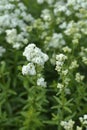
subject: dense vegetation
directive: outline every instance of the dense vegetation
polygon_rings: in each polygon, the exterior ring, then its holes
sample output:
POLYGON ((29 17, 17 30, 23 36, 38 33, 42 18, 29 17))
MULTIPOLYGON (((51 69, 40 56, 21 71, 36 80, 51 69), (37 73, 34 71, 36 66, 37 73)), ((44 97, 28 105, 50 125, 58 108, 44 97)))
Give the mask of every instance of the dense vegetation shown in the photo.
POLYGON ((57 130, 87 130, 87 0, 22 0, 1 0, 0 3, 0 130, 57 130))

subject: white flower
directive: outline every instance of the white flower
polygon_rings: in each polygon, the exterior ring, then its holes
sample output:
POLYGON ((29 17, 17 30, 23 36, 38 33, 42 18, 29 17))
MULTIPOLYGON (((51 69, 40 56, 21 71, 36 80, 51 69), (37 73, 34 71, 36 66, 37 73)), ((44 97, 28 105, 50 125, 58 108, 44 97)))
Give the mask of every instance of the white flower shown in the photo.
POLYGON ((65 48, 64 46, 62 50, 66 53, 68 52, 69 53, 72 51, 71 48, 70 48, 67 46, 65 46, 65 48))
POLYGON ((83 118, 86 120, 87 120, 87 114, 85 114, 83 118))
POLYGON ((0 34, 7 32, 5 33, 7 33, 6 38, 7 42, 11 44, 12 44, 13 48, 19 49, 21 47, 26 43, 28 39, 28 33, 26 28, 27 26, 27 22, 31 22, 35 20, 34 19, 31 14, 27 13, 27 9, 26 6, 23 4, 24 3, 18 0, 1 0, 0 3, 0 34), (20 38, 20 34, 21 36, 23 38, 20 38), (18 33, 17 35, 17 31, 18 29, 18 33), (24 34, 24 35, 21 34, 25 33, 24 34), (16 1, 16 5, 15 3, 16 1), (26 38, 27 40, 25 40, 26 38))
POLYGON ((83 81, 84 77, 84 75, 79 74, 81 73, 76 73, 75 78, 75 79, 78 83, 82 81, 83 81))
POLYGON ((61 92, 63 90, 64 86, 63 84, 59 83, 58 82, 57 87, 60 91, 61 92))
POLYGON ((74 121, 73 122, 71 118, 69 121, 61 121, 61 127, 62 125, 64 129, 67 130, 72 130, 75 122, 74 121))
POLYGON ((39 50, 38 46, 37 48, 35 44, 32 43, 28 45, 25 49, 23 53, 23 54, 26 58, 27 60, 33 63, 43 66, 44 64, 48 59, 48 55, 42 52, 40 48, 39 50))
POLYGON ((77 130, 82 130, 82 127, 77 126, 76 129, 77 130))
POLYGON ((67 27, 67 23, 65 22, 64 22, 58 26, 60 27, 58 28, 65 29, 67 27))
POLYGON ((36 75, 36 72, 35 67, 33 63, 28 63, 28 64, 23 66, 22 69, 22 74, 25 75, 36 75))
POLYGON ((17 33, 17 30, 15 29, 11 29, 13 30, 6 30, 7 37, 6 38, 7 42, 9 43, 13 43, 15 41, 17 33))
POLYGON ((12 29, 10 30, 6 30, 6 38, 7 42, 13 45, 13 48, 19 49, 22 45, 22 43, 27 44, 28 41, 25 37, 24 33, 22 32, 19 34, 17 34, 17 30, 16 29, 12 29))
POLYGON ((67 59, 67 55, 66 57, 65 55, 61 53, 62 54, 56 55, 56 60, 63 62, 67 59))
POLYGON ((72 61, 70 66, 69 69, 74 69, 79 67, 79 63, 78 65, 77 60, 73 60, 75 61, 72 61))
POLYGON ((65 45, 65 41, 62 34, 61 33, 57 34, 58 33, 53 33, 53 35, 49 43, 49 47, 58 48, 63 47, 61 46, 65 45))
POLYGON ((66 5, 63 5, 63 2, 56 2, 54 6, 54 15, 56 15, 61 12, 65 12, 67 10, 66 5))
POLYGON ((70 80, 71 79, 66 77, 64 80, 65 87, 66 86, 68 86, 70 81, 70 80))
POLYGON ((82 62, 87 65, 87 57, 83 56, 82 58, 82 62))
POLYGON ((42 17, 44 21, 50 21, 51 20, 51 16, 50 11, 51 10, 46 9, 42 10, 41 17, 41 19, 42 17))
POLYGON ((79 117, 80 122, 85 126, 87 127, 87 114, 83 115, 83 117, 79 117))
POLYGON ((63 69, 62 73, 65 77, 68 73, 68 69, 64 70, 63 69))
POLYGON ((59 73, 60 72, 63 66, 64 62, 67 58, 68 57, 63 54, 58 54, 60 55, 56 55, 56 69, 59 73))
POLYGON ((45 82, 43 77, 42 77, 38 79, 37 80, 37 85, 39 86, 46 87, 46 82, 45 82))

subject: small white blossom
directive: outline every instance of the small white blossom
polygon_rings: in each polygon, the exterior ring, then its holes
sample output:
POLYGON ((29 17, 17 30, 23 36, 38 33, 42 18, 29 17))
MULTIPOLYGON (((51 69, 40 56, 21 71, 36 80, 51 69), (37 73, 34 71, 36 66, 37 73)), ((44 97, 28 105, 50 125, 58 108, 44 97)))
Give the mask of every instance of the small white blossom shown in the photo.
POLYGON ((16 40, 17 30, 15 29, 11 29, 13 30, 6 30, 7 37, 6 38, 6 39, 8 43, 12 43, 16 40))
POLYGON ((57 34, 58 33, 53 33, 53 35, 49 43, 49 47, 58 48, 63 47, 61 46, 65 45, 65 41, 62 34, 61 33, 57 34))
POLYGON ((67 23, 65 22, 63 22, 63 23, 59 25, 60 30, 61 29, 65 29, 67 27, 67 23))
POLYGON ((63 54, 58 54, 60 55, 56 55, 56 69, 59 73, 60 72, 63 66, 64 62, 67 58, 68 57, 63 54))
POLYGON ((50 11, 51 10, 46 9, 42 10, 41 17, 41 19, 42 17, 44 21, 50 21, 51 20, 51 16, 50 11))
POLYGON ((77 126, 76 129, 77 130, 82 130, 82 127, 77 126))
POLYGON ((68 52, 69 53, 72 51, 71 48, 70 48, 67 46, 65 46, 65 48, 64 46, 62 50, 66 53, 68 52))
POLYGON ((68 69, 64 70, 63 69, 61 73, 65 76, 68 74, 68 69))
POLYGON ((67 55, 66 57, 65 55, 61 53, 62 54, 56 55, 56 60, 63 62, 67 59, 67 55))
POLYGON ((83 125, 87 127, 87 114, 86 114, 84 115, 82 116, 84 117, 79 117, 79 119, 82 124, 83 125))
POLYGON ((83 56, 82 58, 82 62, 87 65, 87 57, 83 56))
POLYGON ((64 80, 64 83, 66 87, 69 85, 70 80, 71 79, 66 77, 64 80))
POLYGON ((72 119, 68 121, 61 121, 61 127, 62 125, 64 129, 67 130, 72 130, 75 122, 73 121, 72 120, 72 119))
POLYGON ((22 43, 27 44, 28 42, 28 41, 25 37, 24 33, 22 32, 19 34, 17 34, 17 30, 16 29, 12 29, 10 30, 6 30, 6 39, 8 43, 13 45, 13 48, 19 49, 22 45, 22 43))
POLYGON ((61 92, 63 90, 64 86, 63 84, 59 83, 58 82, 57 87, 60 91, 61 92))
POLYGON ((28 64, 23 66, 22 69, 22 74, 25 75, 36 75, 36 72, 35 67, 33 63, 28 63, 28 64))
POLYGON ((82 81, 83 81, 84 77, 84 75, 79 74, 81 73, 76 73, 75 79, 78 83, 82 81))
POLYGON ((37 80, 37 85, 39 86, 46 87, 46 82, 45 82, 43 77, 39 78, 37 80))
POLYGON ((69 69, 74 69, 79 67, 79 63, 78 65, 77 60, 73 60, 75 61, 72 61, 70 66, 69 69))

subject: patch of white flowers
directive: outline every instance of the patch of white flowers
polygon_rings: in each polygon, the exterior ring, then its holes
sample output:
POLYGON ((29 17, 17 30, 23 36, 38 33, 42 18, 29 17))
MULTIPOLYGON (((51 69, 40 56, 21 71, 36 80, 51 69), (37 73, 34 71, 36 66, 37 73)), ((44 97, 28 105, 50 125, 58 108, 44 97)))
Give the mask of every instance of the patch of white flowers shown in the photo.
POLYGON ((27 23, 35 21, 33 20, 35 19, 31 16, 32 15, 27 13, 27 9, 26 7, 21 0, 1 0, 0 3, 0 35, 6 32, 6 39, 8 43, 12 44, 13 48, 17 48, 18 50, 22 45, 27 43, 28 35, 26 27, 27 27, 27 23))
MULTIPOLYGON (((66 130, 74 130, 74 128, 75 120, 74 122, 71 118, 69 121, 61 121, 61 123, 60 123, 62 127, 66 130)), ((80 119, 81 126, 76 126, 76 130, 83 130, 83 128, 86 128, 85 130, 87 129, 87 115, 86 113, 85 115, 82 116, 84 117, 79 117, 79 121, 80 119)))
POLYGON ((49 47, 58 48, 63 47, 61 46, 65 45, 65 39, 64 41, 62 33, 57 34, 59 33, 53 33, 53 35, 49 43, 49 47))
POLYGON ((81 47, 81 52, 79 54, 81 58, 83 63, 86 65, 87 65, 87 48, 81 47))
POLYGON ((50 10, 46 9, 44 9, 43 11, 42 9, 41 18, 43 18, 44 21, 51 21, 51 17, 50 10))
POLYGON ((36 72, 35 67, 33 63, 28 63, 28 64, 23 66, 22 69, 22 74, 25 75, 36 75, 36 72))
POLYGON ((82 80, 83 82, 84 76, 84 75, 79 74, 81 73, 76 73, 75 78, 75 79, 79 84, 82 80))
POLYGON ((65 48, 64 46, 62 50, 65 52, 63 53, 71 53, 72 49, 67 46, 65 46, 65 48))
POLYGON ((75 122, 71 119, 68 121, 61 121, 61 127, 62 125, 64 129, 67 130, 72 130, 75 122))
POLYGON ((26 75, 26 74, 35 75, 36 73, 35 69, 35 65, 40 65, 38 66, 44 67, 45 62, 49 59, 48 55, 42 52, 40 48, 36 47, 37 46, 33 43, 29 44, 26 48, 25 46, 25 49, 23 53, 23 56, 25 56, 27 60, 27 61, 31 62, 26 66, 23 66, 22 71, 22 73, 26 75))
POLYGON ((32 43, 28 45, 25 49, 23 53, 23 57, 24 55, 28 61, 36 64, 39 65, 43 66, 44 64, 48 59, 48 55, 42 52, 40 48, 36 47, 36 45, 32 43))
POLYGON ((73 60, 71 63, 70 67, 69 68, 70 70, 71 68, 71 70, 79 67, 79 63, 78 65, 77 60, 73 60))
POLYGON ((6 39, 9 44, 12 44, 13 48, 19 49, 21 44, 21 43, 26 44, 28 43, 28 41, 26 37, 26 33, 22 32, 19 34, 17 34, 17 30, 15 29, 9 29, 11 30, 6 30, 6 39))
POLYGON ((60 83, 59 83, 58 82, 57 87, 61 93, 62 89, 63 91, 64 85, 60 83))
POLYGON ((84 117, 79 117, 79 119, 82 125, 86 127, 87 129, 87 114, 86 114, 84 115, 82 116, 84 117))
POLYGON ((61 71, 65 61, 67 58, 67 56, 63 54, 58 54, 60 55, 56 55, 56 69, 59 73, 61 71))
POLYGON ((77 130, 82 130, 82 127, 77 126, 76 129, 77 130))
POLYGON ((87 57, 82 57, 82 62, 87 65, 87 57))

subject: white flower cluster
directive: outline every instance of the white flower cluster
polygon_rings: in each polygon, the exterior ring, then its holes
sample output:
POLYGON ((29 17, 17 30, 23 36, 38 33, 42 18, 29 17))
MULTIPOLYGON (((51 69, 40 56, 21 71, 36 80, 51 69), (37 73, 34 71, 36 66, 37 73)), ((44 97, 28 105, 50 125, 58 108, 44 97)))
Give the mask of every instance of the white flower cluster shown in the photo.
POLYGON ((7 33, 6 39, 9 44, 12 44, 13 48, 19 49, 21 44, 22 43, 27 44, 28 42, 27 38, 25 38, 26 36, 27 35, 23 32, 22 32, 19 34, 17 34, 17 30, 15 29, 9 29, 11 30, 6 30, 6 35, 7 33))
POLYGON ((87 35, 87 0, 76 0, 70 1, 72 0, 67 0, 67 2, 66 2, 63 0, 55 2, 53 11, 54 13, 55 18, 56 16, 56 22, 59 26, 58 25, 59 29, 60 29, 64 32, 62 33, 68 37, 72 36, 71 37, 73 43, 74 41, 74 45, 75 44, 79 43, 79 39, 81 39, 83 35, 87 35), (73 16, 73 20, 72 18, 73 16), (75 20, 76 19, 78 20, 75 20))
POLYGON ((62 50, 66 53, 71 53, 72 49, 67 46, 65 46, 65 48, 64 46, 62 50))
POLYGON ((79 67, 79 63, 78 65, 77 60, 73 60, 70 65, 69 69, 74 69, 79 67))
POLYGON ((76 129, 77 130, 82 130, 82 127, 77 126, 76 129))
POLYGON ((46 87, 46 83, 44 78, 42 77, 40 78, 38 78, 37 81, 37 85, 39 86, 46 87))
POLYGON ((43 11, 42 9, 41 18, 43 18, 44 21, 51 21, 51 17, 50 10, 48 9, 44 9, 43 11))
POLYGON ((87 57, 82 57, 82 61, 86 66, 87 64, 87 57))
POLYGON ((25 75, 36 75, 36 72, 35 67, 33 63, 28 63, 28 64, 23 66, 22 69, 22 74, 25 75))
POLYGON ((58 54, 60 55, 56 55, 56 69, 59 73, 60 72, 63 66, 65 61, 67 58, 68 57, 63 54, 58 54))
POLYGON ((75 122, 70 119, 69 121, 61 121, 61 127, 62 125, 64 129, 67 130, 72 130, 75 122))
POLYGON ((66 3, 65 5, 63 1, 59 1, 55 3, 54 8, 54 15, 56 15, 60 12, 66 12, 67 10, 66 3))
POLYGON ((25 43, 25 38, 28 38, 28 34, 26 28, 27 24, 25 23, 30 22, 34 20, 33 17, 31 16, 32 15, 27 13, 27 9, 26 6, 20 0, 2 0, 0 1, 0 34, 7 32, 7 36, 6 36, 7 38, 6 39, 10 39, 6 41, 9 43, 10 40, 10 44, 12 42, 14 48, 18 48, 21 47, 25 43), (13 36, 14 35, 14 33, 17 33, 17 30, 15 30, 15 32, 12 30, 18 28, 18 35, 15 34, 16 35, 16 42, 14 40, 12 41, 11 35, 12 37, 15 37, 15 36, 13 36), (19 39, 22 39, 21 41, 19 39), (11 38, 11 41, 10 38, 11 38), (13 33, 11 34, 11 33, 13 33), (24 40, 22 41, 22 40, 24 40), (15 45, 15 44, 17 44, 15 45), (10 33, 10 34, 9 33, 10 33), (9 35, 8 34, 9 34, 9 35))
POLYGON ((85 126, 87 129, 87 114, 83 115, 85 116, 79 118, 79 119, 83 126, 85 126))
POLYGON ((68 74, 69 70, 67 68, 66 70, 62 70, 62 72, 61 72, 63 76, 66 76, 68 74))
POLYGON ((77 35, 79 31, 79 27, 77 26, 77 22, 76 24, 72 19, 67 25, 65 31, 64 32, 67 36, 74 35, 74 32, 76 34, 77 32, 77 35))
POLYGON ((40 48, 36 47, 36 45, 32 43, 28 45, 25 49, 23 53, 23 57, 24 55, 28 61, 39 65, 43 66, 44 64, 48 59, 48 55, 42 52, 40 48))
POLYGON ((62 89, 63 91, 64 85, 60 83, 59 83, 58 82, 57 87, 61 93, 62 89))
POLYGON ((84 75, 79 74, 81 73, 76 73, 75 78, 75 79, 79 84, 82 80, 83 82, 84 76, 84 75))
POLYGON ((87 1, 85 0, 74 0, 70 1, 72 0, 67 0, 66 4, 63 0, 59 1, 57 1, 54 6, 54 14, 56 15, 61 12, 62 12, 67 16, 73 15, 71 14, 75 11, 77 11, 82 8, 85 9, 87 9, 87 1))
POLYGON ((79 53, 80 57, 81 55, 82 61, 86 66, 87 64, 87 48, 81 47, 81 52, 79 53))
POLYGON ((74 10, 79 10, 81 8, 87 9, 87 1, 85 0, 72 0, 72 3, 71 0, 68 0, 67 5, 68 6, 72 5, 74 10))
MULTIPOLYGON (((45 62, 48 60, 48 55, 42 52, 40 48, 39 50, 38 46, 37 48, 35 44, 32 43, 28 45, 25 49, 23 53, 23 56, 27 57, 26 58, 30 63, 29 64, 25 66, 25 64, 22 68, 22 74, 27 75, 27 74, 31 75, 35 75, 36 74, 35 65, 35 64, 39 65, 43 67, 45 62)), ((39 79, 41 81, 44 79, 39 79)))
POLYGON ((6 50, 6 49, 1 46, 0 47, 0 58, 6 50))
POLYGON ((61 46, 65 45, 65 39, 64 41, 62 33, 57 34, 59 33, 53 33, 53 35, 49 43, 49 47, 58 48, 63 47, 61 46))

